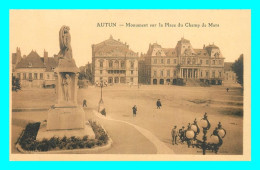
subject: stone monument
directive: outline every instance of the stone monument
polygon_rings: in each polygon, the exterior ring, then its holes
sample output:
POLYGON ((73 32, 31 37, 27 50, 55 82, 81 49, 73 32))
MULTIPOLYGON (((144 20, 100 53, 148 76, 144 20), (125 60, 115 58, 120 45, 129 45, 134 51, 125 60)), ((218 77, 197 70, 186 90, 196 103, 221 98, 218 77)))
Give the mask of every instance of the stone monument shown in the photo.
POLYGON ((47 124, 41 126, 38 132, 37 139, 40 140, 44 138, 49 138, 54 136, 59 137, 65 136, 69 137, 73 136, 80 137, 87 135, 91 138, 95 138, 95 135, 89 123, 85 119, 85 113, 82 107, 77 104, 78 77, 79 71, 78 67, 76 65, 72 55, 72 49, 70 44, 71 40, 70 31, 69 33, 70 28, 67 26, 62 26, 59 32, 60 51, 58 55, 59 58, 58 65, 54 71, 55 72, 56 86, 56 97, 57 99, 56 104, 51 107, 48 112, 47 124))
POLYGON ((47 126, 47 130, 73 129, 81 129, 85 127, 85 114, 82 108, 77 105, 77 90, 78 76, 79 70, 76 65, 72 55, 72 49, 70 44, 71 40, 70 31, 69 33, 70 28, 67 26, 62 26, 59 32, 60 51, 58 55, 59 59, 58 65, 54 71, 56 79, 56 89, 57 103, 49 110, 48 115, 47 126))

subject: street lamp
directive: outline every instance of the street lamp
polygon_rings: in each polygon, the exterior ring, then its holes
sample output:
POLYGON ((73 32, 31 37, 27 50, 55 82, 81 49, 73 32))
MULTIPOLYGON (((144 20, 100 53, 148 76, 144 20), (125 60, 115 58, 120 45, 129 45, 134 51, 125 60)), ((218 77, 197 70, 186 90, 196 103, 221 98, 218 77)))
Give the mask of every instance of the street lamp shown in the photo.
POLYGON ((203 129, 203 135, 202 140, 197 139, 197 136, 200 132, 199 126, 198 125, 196 119, 195 119, 193 124, 191 125, 189 124, 185 134, 185 139, 187 142, 189 148, 191 144, 193 148, 194 147, 201 148, 203 151, 203 155, 207 154, 206 153, 206 150, 211 150, 217 153, 220 147, 223 143, 223 139, 226 135, 226 131, 222 126, 221 122, 219 122, 217 127, 215 129, 210 137, 210 142, 207 142, 207 137, 206 135, 208 130, 210 129, 211 125, 207 117, 207 113, 205 113, 203 118, 200 121, 200 125, 203 129), (191 142, 192 140, 192 144, 191 142))
POLYGON ((203 118, 201 119, 200 124, 201 122, 201 126, 203 129, 203 139, 202 137, 203 141, 201 147, 203 150, 203 155, 205 155, 206 147, 207 135, 206 137, 207 131, 208 130, 209 130, 211 126, 211 125, 208 119, 207 118, 207 113, 205 113, 203 118))
POLYGON ((102 82, 102 79, 100 83, 101 93, 101 97, 99 102, 98 111, 99 112, 103 115, 106 116, 106 110, 105 112, 104 102, 102 96, 103 80, 102 82))

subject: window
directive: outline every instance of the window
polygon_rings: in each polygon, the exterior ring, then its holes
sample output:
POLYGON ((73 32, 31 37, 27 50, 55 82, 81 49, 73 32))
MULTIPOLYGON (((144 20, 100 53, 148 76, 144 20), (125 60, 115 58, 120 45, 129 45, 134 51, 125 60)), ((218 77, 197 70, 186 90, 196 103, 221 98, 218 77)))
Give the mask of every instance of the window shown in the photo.
POLYGON ((167 75, 169 78, 170 74, 170 70, 167 70, 167 75))
POLYGON ((163 76, 163 70, 161 70, 160 75, 161 76, 163 76))
POLYGON ((208 65, 209 64, 209 60, 206 60, 206 64, 208 65))
POLYGON ((32 73, 29 73, 29 80, 32 80, 32 73))
POLYGON ((165 63, 164 62, 164 59, 161 59, 161 64, 165 63))
POLYGON ((220 59, 219 61, 219 65, 222 65, 222 61, 220 59))
POLYGON ((195 64, 196 62, 195 58, 192 59, 192 64, 195 64))
POLYGON ((212 77, 215 78, 215 71, 212 71, 212 77))
POLYGON ((202 71, 200 76, 203 77, 203 73, 202 71))
POLYGON ((200 64, 203 64, 203 60, 200 60, 200 64))
POLYGON ((100 70, 100 74, 104 73, 102 72, 104 71, 100 70))
POLYGON ((187 62, 188 66, 190 63, 190 59, 188 57, 187 62))
POLYGON ((174 59, 174 63, 175 65, 177 61, 175 60, 177 59, 174 59))
POLYGON ((131 76, 130 81, 133 82, 133 77, 132 78, 131 76))
POLYGON ((123 61, 121 61, 121 68, 124 68, 125 66, 125 62, 123 61))
POLYGON ((21 79, 20 78, 20 73, 17 73, 17 78, 21 79))
POLYGON ((37 75, 39 74, 35 73, 34 74, 34 79, 38 79, 38 76, 37 75))
POLYGON ((47 79, 50 79, 50 75, 48 73, 47 75, 47 79))
POLYGON ((100 68, 103 68, 103 61, 100 61, 100 68))
POLYGON ((222 72, 219 72, 219 76, 221 79, 222 75, 222 72))
POLYGON ((26 74, 27 73, 23 73, 23 79, 27 79, 26 74))
POLYGON ((174 71, 174 76, 178 75, 177 74, 177 71, 175 69, 174 71))
POLYGON ((157 64, 157 59, 154 59, 154 64, 157 64))
POLYGON ((131 75, 133 75, 133 70, 131 70, 131 75))
POLYGON ((207 70, 206 75, 207 79, 209 76, 209 72, 207 70))
POLYGON ((131 61, 131 69, 135 68, 134 67, 134 61, 131 61))
POLYGON ((40 78, 42 81, 43 77, 43 73, 40 73, 40 78))
POLYGON ((157 71, 154 71, 154 76, 157 76, 157 71))
POLYGON ((113 61, 109 61, 109 68, 112 68, 113 66, 113 61))
POLYGON ((170 64, 170 59, 167 59, 167 64, 170 64))
POLYGON ((212 60, 212 65, 215 65, 215 60, 212 60))

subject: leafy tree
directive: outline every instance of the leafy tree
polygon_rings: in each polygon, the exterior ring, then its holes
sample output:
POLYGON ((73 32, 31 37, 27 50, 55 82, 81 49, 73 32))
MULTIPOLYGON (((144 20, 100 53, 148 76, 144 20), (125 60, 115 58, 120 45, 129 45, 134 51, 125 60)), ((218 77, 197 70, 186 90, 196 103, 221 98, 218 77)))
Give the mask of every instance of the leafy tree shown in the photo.
POLYGON ((232 66, 232 70, 236 73, 237 78, 237 82, 243 86, 243 54, 240 55, 240 56, 235 62, 232 66))
POLYGON ((18 91, 16 90, 21 90, 20 79, 15 77, 16 76, 12 76, 12 90, 18 91))

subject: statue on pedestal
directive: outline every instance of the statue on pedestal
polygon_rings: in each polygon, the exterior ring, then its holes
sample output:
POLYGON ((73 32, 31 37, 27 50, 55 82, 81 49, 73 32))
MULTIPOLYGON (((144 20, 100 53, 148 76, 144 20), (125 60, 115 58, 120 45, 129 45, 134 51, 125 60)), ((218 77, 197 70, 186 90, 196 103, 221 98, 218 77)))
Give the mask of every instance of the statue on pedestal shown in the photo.
POLYGON ((83 109, 77 105, 77 92, 78 76, 79 70, 75 63, 75 62, 72 56, 72 50, 70 42, 71 42, 71 36, 69 32, 70 28, 67 26, 62 26, 59 32, 59 36, 60 50, 58 55, 59 57, 58 65, 54 71, 56 75, 56 92, 57 102, 54 107, 49 110, 48 115, 47 126, 47 130, 83 129, 85 128, 85 113, 83 109))

